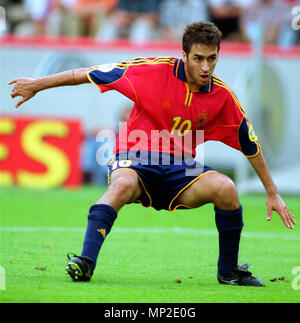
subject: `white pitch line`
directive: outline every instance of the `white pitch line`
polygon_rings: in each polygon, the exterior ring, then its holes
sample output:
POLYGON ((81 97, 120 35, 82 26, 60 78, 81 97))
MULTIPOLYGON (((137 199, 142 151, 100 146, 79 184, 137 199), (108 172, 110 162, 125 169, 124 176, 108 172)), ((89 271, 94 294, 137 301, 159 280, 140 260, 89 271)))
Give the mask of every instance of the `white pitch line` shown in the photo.
MULTIPOLYGON (((138 233, 161 234, 182 234, 186 235, 190 234, 207 236, 209 235, 213 236, 217 236, 218 234, 217 230, 207 229, 187 228, 183 228, 175 227, 171 228, 151 227, 153 228, 145 227, 146 228, 138 227, 118 227, 112 229, 112 232, 121 233, 138 233)), ((86 228, 80 227, 21 227, 14 227, 6 226, 4 227, 0 227, 0 232, 28 232, 32 233, 39 232, 54 232, 71 233, 84 233, 86 228)), ((295 240, 300 241, 300 235, 297 235, 292 232, 290 234, 286 233, 277 233, 255 232, 250 232, 244 231, 242 234, 243 237, 251 238, 266 239, 274 239, 291 240, 295 240)))

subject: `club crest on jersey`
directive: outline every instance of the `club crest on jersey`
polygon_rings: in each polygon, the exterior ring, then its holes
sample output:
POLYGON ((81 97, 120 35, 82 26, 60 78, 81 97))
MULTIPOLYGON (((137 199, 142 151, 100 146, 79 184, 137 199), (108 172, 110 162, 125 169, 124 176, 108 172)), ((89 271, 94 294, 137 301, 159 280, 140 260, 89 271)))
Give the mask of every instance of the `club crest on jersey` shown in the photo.
POLYGON ((207 122, 208 114, 206 111, 201 111, 198 115, 195 121, 194 122, 194 126, 198 129, 202 128, 205 124, 207 122))

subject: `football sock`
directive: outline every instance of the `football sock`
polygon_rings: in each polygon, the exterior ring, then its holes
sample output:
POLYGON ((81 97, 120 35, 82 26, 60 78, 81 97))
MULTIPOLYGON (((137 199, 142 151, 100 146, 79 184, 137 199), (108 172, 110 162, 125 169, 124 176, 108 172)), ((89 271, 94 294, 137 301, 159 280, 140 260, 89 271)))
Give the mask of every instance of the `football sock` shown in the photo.
POLYGON ((215 207, 215 220, 216 224, 219 234, 219 249, 218 270, 218 274, 223 275, 229 273, 238 266, 238 258, 240 238, 241 232, 243 227, 242 212, 242 205, 237 210, 231 211, 225 210, 221 210, 215 207))
POLYGON ((98 255, 101 247, 106 237, 110 231, 113 224, 117 216, 115 209, 108 205, 104 204, 95 204, 90 208, 88 218, 88 223, 87 227, 82 251, 81 256, 85 256, 91 258, 94 262, 95 267, 96 265, 98 255))

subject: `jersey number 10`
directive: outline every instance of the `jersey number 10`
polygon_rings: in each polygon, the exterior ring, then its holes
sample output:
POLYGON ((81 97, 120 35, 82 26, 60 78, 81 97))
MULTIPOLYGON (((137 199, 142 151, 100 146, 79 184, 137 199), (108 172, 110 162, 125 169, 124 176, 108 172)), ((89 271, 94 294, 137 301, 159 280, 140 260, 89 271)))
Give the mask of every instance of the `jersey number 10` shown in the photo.
POLYGON ((182 121, 182 118, 179 116, 173 118, 173 125, 171 131, 171 135, 173 135, 176 130, 178 132, 176 133, 180 136, 184 136, 191 130, 191 126, 192 126, 191 120, 187 119, 182 121))

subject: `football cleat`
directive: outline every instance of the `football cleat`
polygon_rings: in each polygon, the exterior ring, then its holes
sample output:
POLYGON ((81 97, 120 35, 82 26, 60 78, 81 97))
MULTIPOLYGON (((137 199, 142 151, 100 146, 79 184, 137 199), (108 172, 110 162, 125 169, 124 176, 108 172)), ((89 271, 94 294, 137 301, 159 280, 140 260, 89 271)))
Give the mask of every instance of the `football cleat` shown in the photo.
POLYGON ((66 268, 66 274, 69 274, 73 280, 73 281, 77 282, 82 281, 86 282, 90 281, 91 277, 92 277, 95 266, 93 260, 87 257, 82 256, 78 256, 74 254, 69 253, 67 256, 69 260, 68 261, 66 268), (73 255, 72 257, 69 255, 73 255))
POLYGON ((239 266, 236 268, 231 272, 222 276, 218 274, 217 279, 218 277, 218 282, 221 284, 229 285, 248 286, 263 287, 265 286, 262 280, 256 277, 252 276, 252 273, 248 271, 248 266, 249 268, 250 264, 244 264, 246 265, 239 266))

